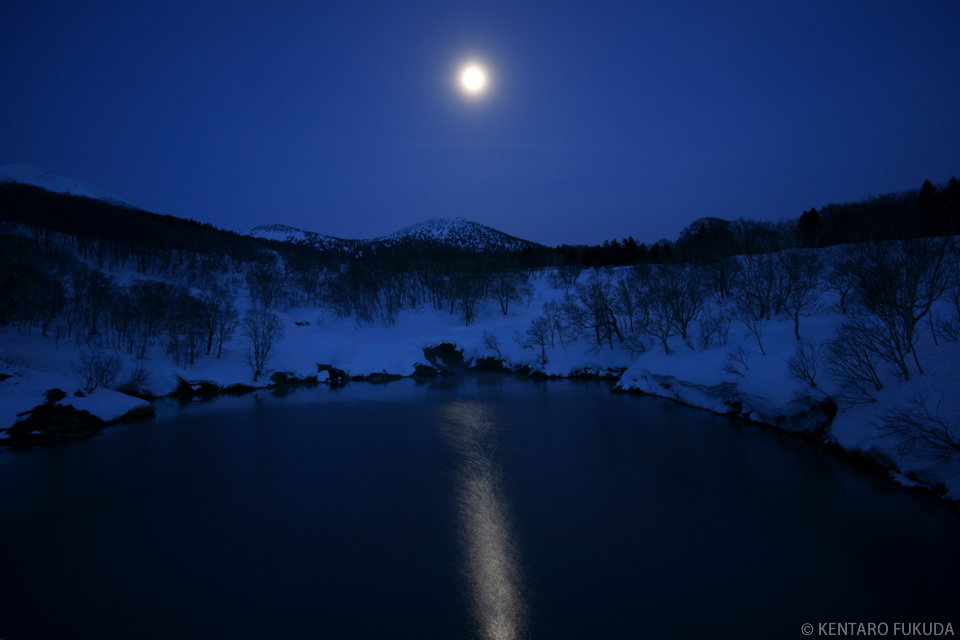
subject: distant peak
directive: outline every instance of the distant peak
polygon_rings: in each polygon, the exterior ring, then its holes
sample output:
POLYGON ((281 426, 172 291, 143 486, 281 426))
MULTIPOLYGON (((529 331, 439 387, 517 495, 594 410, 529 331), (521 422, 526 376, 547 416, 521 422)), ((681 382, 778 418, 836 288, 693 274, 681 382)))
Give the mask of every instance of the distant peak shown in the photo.
POLYGON ((271 224, 259 225, 251 229, 248 233, 248 235, 256 235, 263 232, 284 232, 291 231, 302 232, 302 230, 282 224, 276 223, 271 224))
POLYGON ((379 243, 387 245, 399 243, 428 243, 445 245, 475 251, 509 251, 518 250, 533 243, 511 236, 484 224, 458 217, 446 217, 444 218, 432 218, 408 226, 392 234, 376 239, 379 243))
POLYGON ((397 246, 421 245, 437 247, 442 246, 474 252, 491 252, 517 251, 537 244, 511 236, 486 225, 459 217, 437 217, 424 220, 405 227, 391 234, 367 240, 350 240, 328 236, 311 231, 307 231, 277 223, 260 225, 250 230, 248 234, 262 239, 311 245, 318 249, 356 255, 361 255, 397 246))

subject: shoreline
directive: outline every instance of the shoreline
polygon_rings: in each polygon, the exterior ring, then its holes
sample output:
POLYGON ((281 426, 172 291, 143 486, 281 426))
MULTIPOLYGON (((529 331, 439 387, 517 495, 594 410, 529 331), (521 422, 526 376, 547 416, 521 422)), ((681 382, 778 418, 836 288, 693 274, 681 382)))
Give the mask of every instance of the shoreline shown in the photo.
POLYGON ((640 378, 625 367, 602 368, 586 366, 566 374, 550 373, 525 365, 508 366, 503 360, 480 362, 468 361, 449 370, 418 363, 411 374, 404 375, 385 372, 354 375, 328 365, 317 364, 318 374, 300 377, 278 369, 271 375, 269 384, 219 384, 208 379, 185 379, 178 376, 178 384, 173 392, 161 396, 112 393, 136 402, 117 416, 115 411, 105 419, 87 410, 60 403, 68 398, 67 393, 18 414, 23 419, 0 430, 0 449, 16 453, 63 444, 76 439, 97 436, 106 427, 152 419, 156 413, 154 402, 165 399, 178 400, 185 404, 225 396, 240 396, 259 391, 325 385, 340 386, 352 383, 383 384, 405 379, 425 381, 441 377, 483 374, 526 376, 542 379, 596 380, 610 383, 612 393, 663 399, 694 409, 706 411, 732 419, 742 424, 762 426, 804 440, 822 452, 843 458, 853 464, 882 475, 906 489, 933 496, 950 505, 950 510, 960 516, 960 500, 951 496, 949 488, 943 484, 929 483, 913 477, 882 457, 844 446, 832 438, 831 428, 838 411, 836 401, 828 395, 816 403, 790 411, 780 408, 743 403, 743 395, 727 382, 712 387, 646 372, 640 378), (28 432, 26 440, 10 441, 10 430, 39 413, 41 419, 48 419, 50 406, 64 409, 69 421, 88 413, 95 421, 94 426, 76 433, 61 434, 62 423, 51 422, 52 434, 28 432))

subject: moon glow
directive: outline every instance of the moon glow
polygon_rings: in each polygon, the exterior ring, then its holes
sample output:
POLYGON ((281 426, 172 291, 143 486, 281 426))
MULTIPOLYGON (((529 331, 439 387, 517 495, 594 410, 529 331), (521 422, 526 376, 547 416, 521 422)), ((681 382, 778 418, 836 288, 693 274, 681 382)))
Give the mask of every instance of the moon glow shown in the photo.
POLYGON ((461 88, 469 95, 480 95, 486 88, 488 80, 486 71, 479 64, 471 63, 462 68, 459 78, 461 88))

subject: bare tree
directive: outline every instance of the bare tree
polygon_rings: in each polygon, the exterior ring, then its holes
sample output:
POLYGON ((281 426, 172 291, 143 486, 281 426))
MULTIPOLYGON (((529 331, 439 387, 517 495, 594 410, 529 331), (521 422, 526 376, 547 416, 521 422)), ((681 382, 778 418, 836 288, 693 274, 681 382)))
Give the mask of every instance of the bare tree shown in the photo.
POLYGON ((635 332, 635 315, 638 309, 638 300, 640 293, 636 278, 636 271, 633 270, 625 274, 621 274, 616 278, 615 287, 615 302, 617 311, 626 318, 630 333, 635 332))
POLYGON ((738 281, 738 288, 734 295, 738 298, 740 308, 749 310, 749 314, 755 319, 770 319, 772 315, 779 313, 782 306, 785 276, 779 259, 776 254, 755 254, 741 257, 742 267, 738 281))
POLYGON ((580 267, 569 265, 563 265, 555 268, 550 275, 550 283, 553 288, 558 290, 562 290, 566 293, 571 287, 575 285, 580 273, 580 267))
POLYGON ((621 344, 624 339, 615 311, 616 305, 614 288, 609 278, 603 276, 599 270, 593 270, 586 284, 576 286, 577 297, 587 313, 583 317, 586 328, 593 330, 598 347, 607 342, 612 350, 614 335, 621 344))
POLYGON ((282 322, 276 314, 265 309, 253 309, 246 312, 242 325, 242 335, 248 342, 245 360, 252 370, 254 383, 263 373, 265 368, 269 361, 273 349, 284 334, 282 322))
POLYGON ((766 355, 762 342, 763 333, 769 321, 769 317, 752 304, 752 300, 748 298, 738 298, 736 302, 736 317, 745 327, 749 333, 755 337, 762 355, 766 355))
POLYGON ((466 326, 471 325, 476 318, 478 305, 483 298, 487 283, 486 275, 480 272, 463 269, 456 272, 451 278, 452 295, 450 299, 450 309, 452 314, 455 309, 460 310, 466 326))
POLYGON ((743 377, 749 369, 749 355, 743 347, 739 346, 729 352, 722 368, 724 372, 743 377))
POLYGON ((823 345, 812 343, 808 341, 800 341, 794 354, 788 361, 787 366, 790 377, 806 384, 813 388, 817 387, 816 379, 825 357, 825 349, 823 345))
POLYGON ((546 347, 551 341, 550 335, 551 331, 548 320, 543 316, 539 316, 532 321, 530 325, 523 334, 518 333, 513 337, 521 347, 532 349, 538 346, 540 351, 539 356, 541 364, 547 364, 546 347))
POLYGON ((562 347, 564 342, 565 329, 559 304, 554 301, 547 301, 542 308, 544 317, 548 324, 551 347, 556 347, 555 342, 558 337, 562 347))
POLYGON ((482 341, 485 347, 495 353, 498 360, 503 360, 499 339, 491 330, 484 330, 482 334, 482 341))
POLYGON ((132 395, 141 395, 147 393, 146 388, 149 378, 149 371, 146 367, 144 357, 137 357, 134 368, 130 373, 126 381, 119 386, 116 390, 132 395))
POLYGON ((713 346, 715 342, 718 346, 724 346, 728 343, 729 334, 733 319, 732 314, 722 307, 700 319, 700 332, 699 341, 701 349, 706 349, 713 346))
POLYGON ((660 299, 663 311, 674 326, 682 339, 686 342, 688 338, 688 327, 699 315, 706 299, 705 290, 701 285, 698 270, 691 264, 665 264, 660 266, 651 282, 651 295, 660 299))
POLYGON ((848 314, 848 303, 856 284, 854 274, 855 260, 852 255, 856 245, 848 245, 841 248, 834 249, 831 260, 831 268, 826 280, 828 289, 837 293, 839 297, 838 303, 841 313, 848 314))
POLYGON ((853 316, 839 326, 835 339, 826 342, 827 356, 834 378, 840 382, 842 392, 847 400, 855 403, 876 401, 875 392, 884 388, 877 369, 880 362, 888 358, 883 345, 883 328, 869 322, 869 318, 853 316))
POLYGON ((928 316, 933 305, 952 285, 951 279, 955 238, 918 238, 899 241, 861 243, 853 253, 854 262, 849 265, 855 284, 855 298, 858 314, 871 314, 884 329, 882 339, 892 346, 893 362, 904 379, 911 379, 906 357, 910 354, 917 369, 922 375, 923 371, 915 349, 918 323, 928 316))
POLYGON ((91 270, 82 263, 76 263, 75 268, 71 274, 73 301, 73 307, 86 331, 87 337, 99 335, 104 329, 103 322, 112 299, 116 292, 113 279, 97 270, 91 270))
POLYGON ((282 268, 278 265, 276 257, 272 255, 268 255, 250 265, 246 275, 246 280, 251 298, 255 303, 264 308, 273 308, 280 299, 284 276, 282 268))
POLYGON ((638 305, 644 314, 644 329, 659 338, 666 354, 670 353, 669 338, 678 335, 687 342, 689 325, 700 314, 706 299, 705 289, 700 284, 698 270, 691 264, 662 264, 651 270, 637 281, 643 287, 638 305))
POLYGON ((503 316, 508 314, 509 305, 513 302, 520 303, 532 290, 527 274, 518 268, 500 270, 492 274, 490 284, 493 294, 500 306, 503 316))
POLYGON ((563 328, 563 335, 571 341, 576 341, 582 334, 586 330, 588 322, 588 315, 586 309, 580 305, 577 297, 568 291, 564 296, 558 307, 557 312, 560 322, 563 328))
POLYGON ((671 318, 664 299, 656 296, 652 295, 650 301, 650 313, 644 329, 658 338, 664 350, 664 353, 668 355, 672 352, 669 346, 669 339, 677 334, 677 327, 671 318))
POLYGON ((327 267, 319 258, 311 254, 305 256, 298 256, 287 263, 287 268, 290 278, 296 289, 302 292, 303 298, 302 302, 306 305, 319 305, 322 300, 324 290, 330 277, 327 267))
POLYGON ((780 253, 780 259, 782 271, 785 277, 785 287, 783 299, 783 306, 794 322, 794 333, 797 340, 801 340, 799 329, 801 315, 804 310, 817 303, 822 295, 824 283, 823 278, 824 266, 818 252, 814 250, 788 249, 780 253))
POLYGON ((902 453, 910 453, 923 459, 944 460, 960 456, 960 432, 955 424, 950 424, 941 411, 944 400, 943 391, 935 391, 940 397, 931 409, 932 401, 929 394, 925 395, 917 391, 910 397, 905 405, 897 406, 885 412, 881 418, 879 430, 886 437, 896 438, 898 450, 902 453))
POLYGON ((122 360, 116 356, 107 355, 100 349, 80 351, 80 361, 73 363, 73 368, 83 379, 85 392, 90 393, 99 387, 110 388, 114 386, 116 378, 122 369, 122 360))
POLYGON ((205 304, 200 300, 191 296, 186 287, 182 287, 171 300, 165 316, 166 351, 173 356, 175 364, 194 364, 197 356, 201 355, 205 330, 204 323, 205 304))
POLYGON ((704 270, 707 276, 709 284, 715 297, 721 300, 731 296, 738 282, 742 265, 736 256, 730 256, 704 266, 704 270))
POLYGON ((139 357, 144 355, 149 344, 157 342, 163 332, 166 322, 167 315, 178 293, 175 287, 163 282, 138 280, 133 282, 128 288, 125 302, 133 307, 126 312, 136 317, 131 324, 132 335, 128 344, 129 352, 139 357))
POLYGON ((220 360, 223 346, 233 335, 239 324, 239 315, 233 304, 232 297, 227 290, 220 288, 215 288, 204 297, 204 311, 203 319, 206 332, 206 354, 210 355, 214 345, 217 349, 216 358, 220 360))

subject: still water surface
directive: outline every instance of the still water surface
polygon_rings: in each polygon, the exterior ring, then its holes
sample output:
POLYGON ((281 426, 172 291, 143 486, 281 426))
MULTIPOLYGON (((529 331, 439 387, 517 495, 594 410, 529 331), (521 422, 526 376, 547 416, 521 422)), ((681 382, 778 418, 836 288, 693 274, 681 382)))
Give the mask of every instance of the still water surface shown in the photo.
POLYGON ((157 420, 108 430, 102 437, 47 450, 0 456, 0 639, 35 638, 799 638, 805 622, 950 622, 960 634, 960 518, 934 499, 908 492, 878 476, 824 454, 805 442, 655 399, 618 396, 599 383, 492 377, 447 378, 425 386, 407 380, 385 386, 301 389, 280 398, 266 393, 162 409, 157 420))

